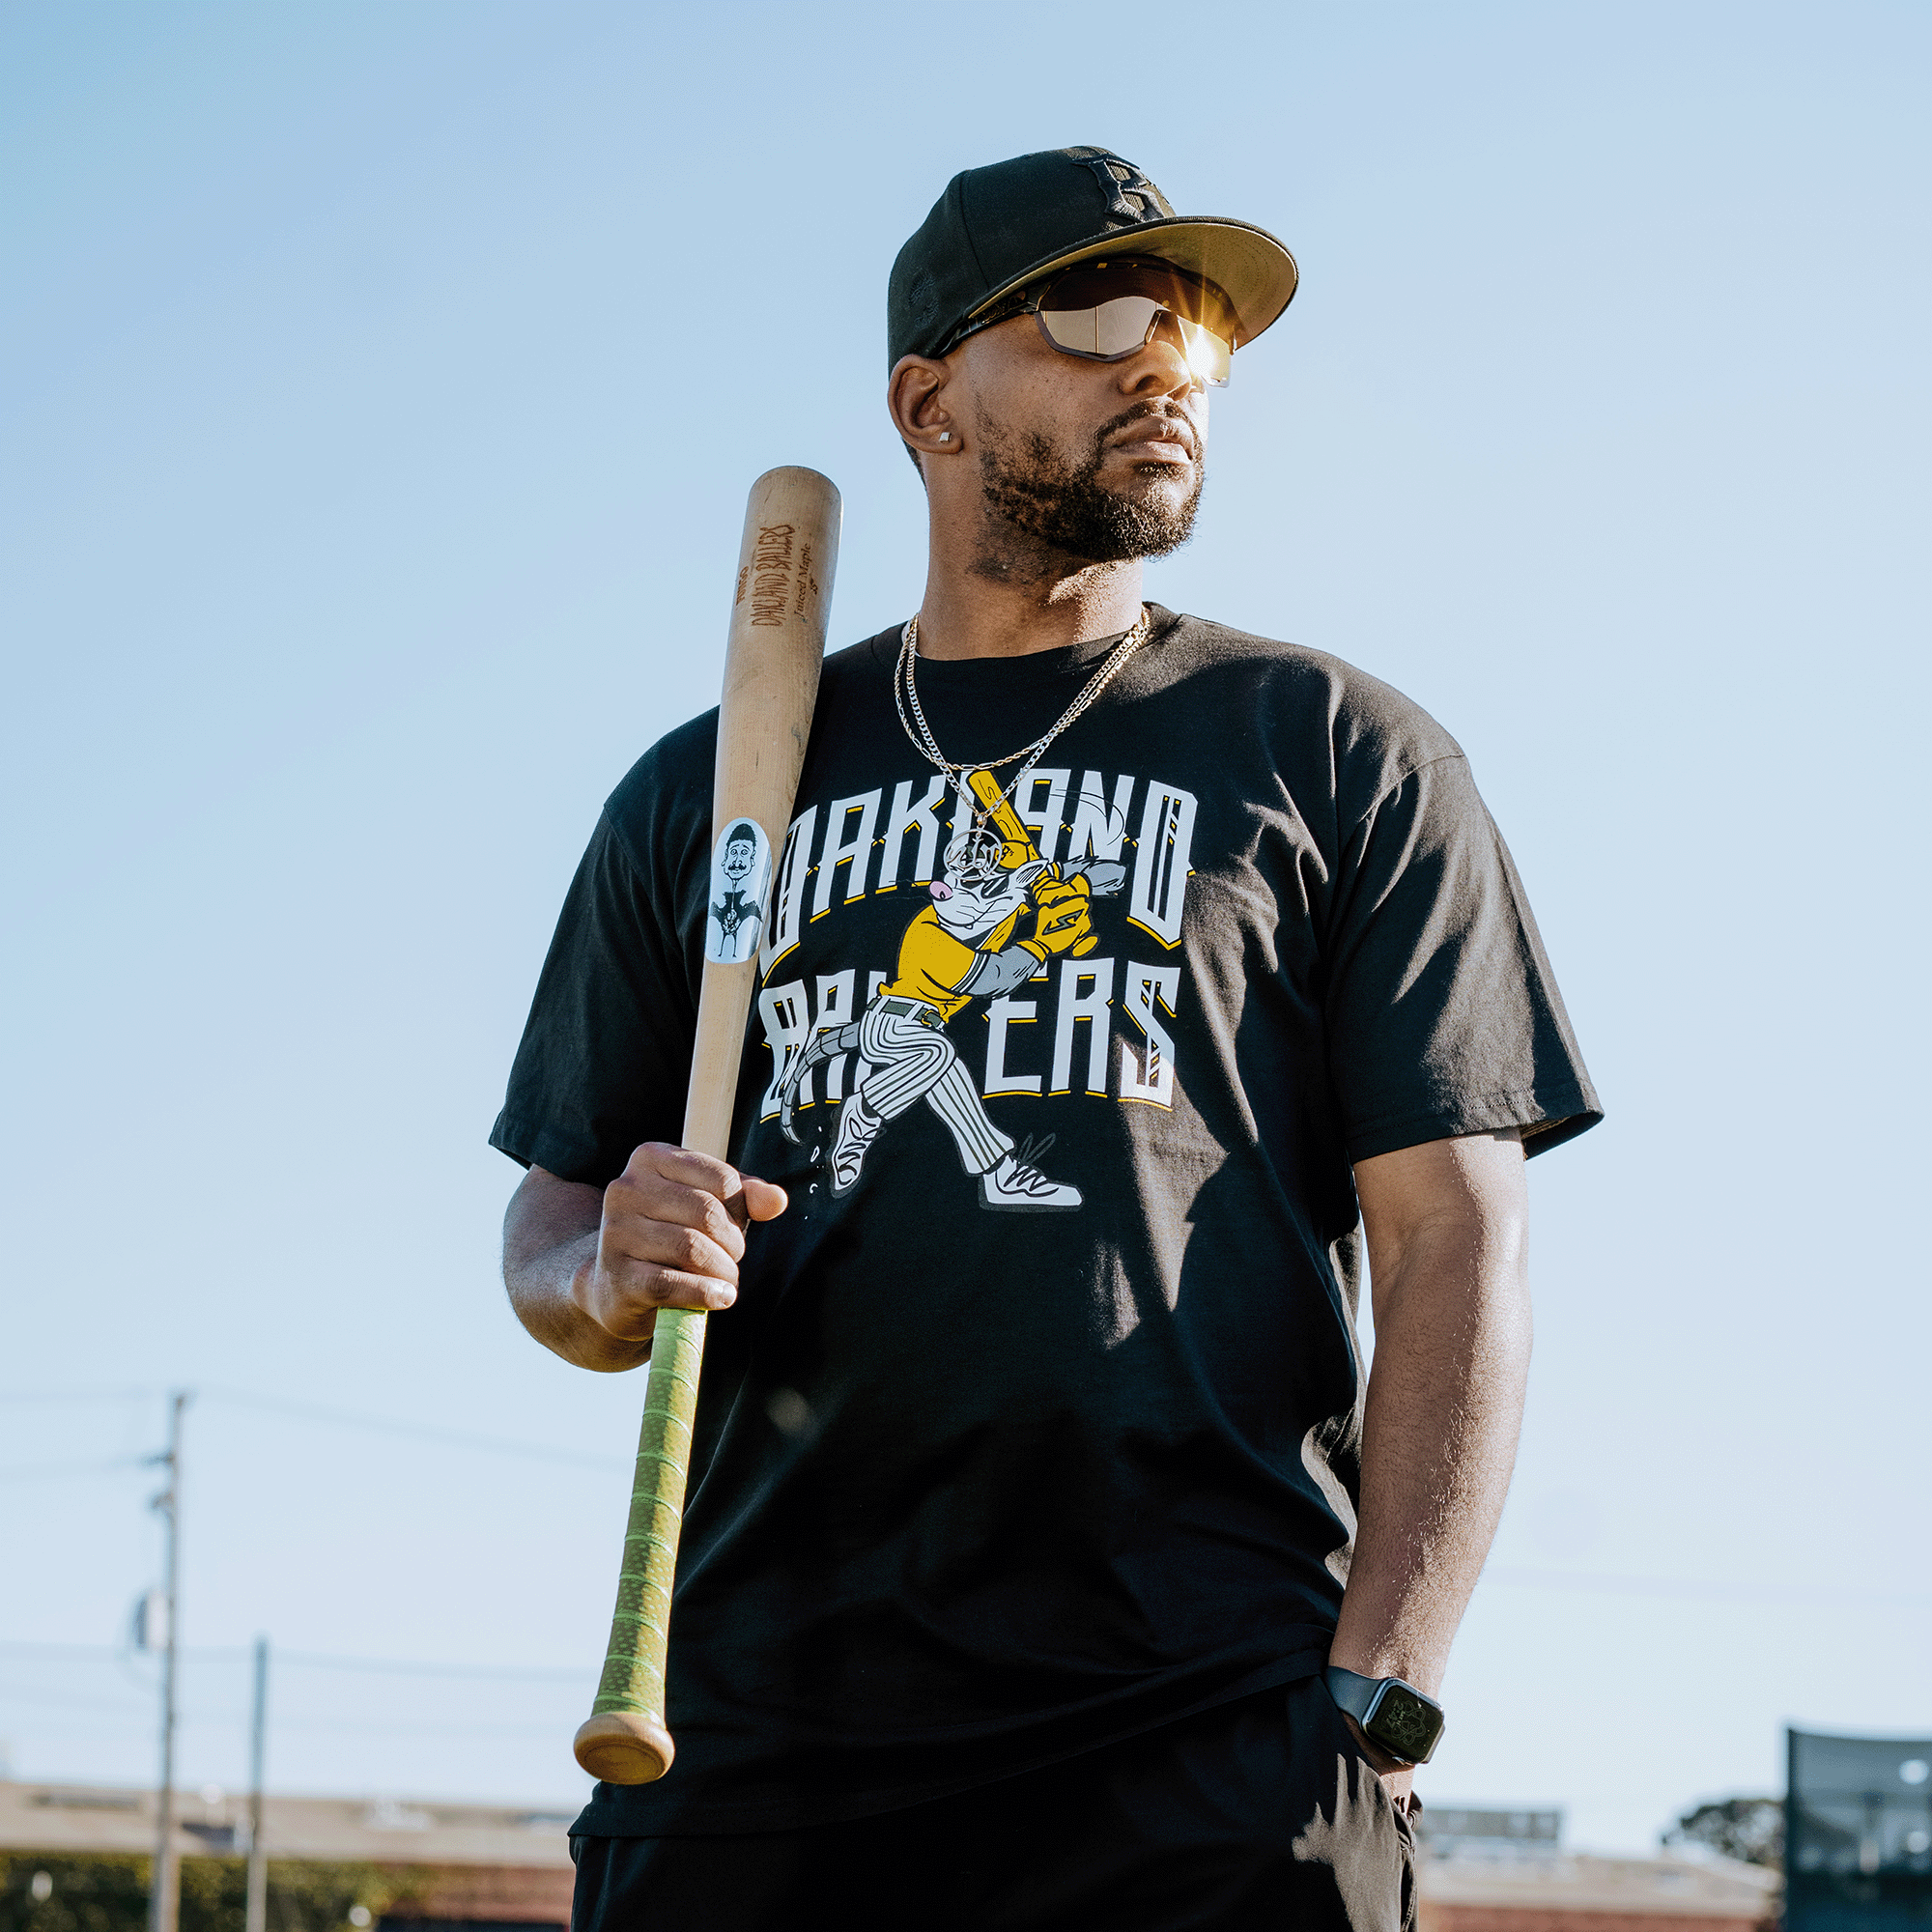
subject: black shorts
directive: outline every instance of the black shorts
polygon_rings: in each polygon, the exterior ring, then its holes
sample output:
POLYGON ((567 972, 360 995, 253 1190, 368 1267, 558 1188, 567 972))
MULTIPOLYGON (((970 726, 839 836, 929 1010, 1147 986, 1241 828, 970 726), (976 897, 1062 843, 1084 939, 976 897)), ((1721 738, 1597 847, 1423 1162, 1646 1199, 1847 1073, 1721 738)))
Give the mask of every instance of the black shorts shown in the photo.
POLYGON ((1405 1932, 1414 1924, 1414 1867, 1408 1823, 1365 1760, 1318 1676, 1249 1696, 1074 1758, 923 1804, 809 1830, 737 1834, 573 1839, 578 1870, 572 1932, 1244 1932, 1247 1927, 1313 1932, 1405 1932))

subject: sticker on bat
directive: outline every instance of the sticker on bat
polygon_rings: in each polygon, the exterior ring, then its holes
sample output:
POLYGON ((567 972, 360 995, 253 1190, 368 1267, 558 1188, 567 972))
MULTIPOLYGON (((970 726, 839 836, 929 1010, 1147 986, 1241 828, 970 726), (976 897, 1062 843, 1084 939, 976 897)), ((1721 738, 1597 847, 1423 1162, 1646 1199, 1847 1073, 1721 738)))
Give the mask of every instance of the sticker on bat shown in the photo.
POLYGON ((770 842, 762 827, 748 817, 729 822, 718 841, 713 857, 704 953, 707 963, 741 964, 752 959, 757 949, 768 897, 772 860, 770 842))

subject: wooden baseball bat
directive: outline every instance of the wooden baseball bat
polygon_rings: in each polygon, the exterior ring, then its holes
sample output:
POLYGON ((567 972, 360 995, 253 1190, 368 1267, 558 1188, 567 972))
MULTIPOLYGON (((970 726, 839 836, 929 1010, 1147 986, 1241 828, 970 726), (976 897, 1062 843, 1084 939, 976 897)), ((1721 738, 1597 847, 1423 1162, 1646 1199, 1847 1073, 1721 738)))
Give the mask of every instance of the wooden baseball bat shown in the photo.
MULTIPOLYGON (((831 480, 809 469, 787 466, 759 476, 750 494, 727 646, 715 763, 711 892, 707 895, 704 965, 683 1135, 684 1147, 725 1159, 762 926, 793 807, 818 684, 840 530, 840 498, 831 480)), ((675 1753, 665 1709, 665 1672, 672 1588, 707 1316, 703 1311, 663 1309, 656 1318, 631 1507, 610 1643, 592 1715, 575 1734, 575 1758, 591 1775, 618 1785, 652 1781, 668 1770, 675 1753)))

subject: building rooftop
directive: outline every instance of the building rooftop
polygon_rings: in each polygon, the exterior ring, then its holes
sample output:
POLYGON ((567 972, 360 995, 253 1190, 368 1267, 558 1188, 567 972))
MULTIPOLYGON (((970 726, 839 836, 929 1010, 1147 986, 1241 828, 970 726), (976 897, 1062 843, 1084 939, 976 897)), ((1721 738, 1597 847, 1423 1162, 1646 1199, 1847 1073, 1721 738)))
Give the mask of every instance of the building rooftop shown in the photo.
MULTIPOLYGON (((395 1864, 570 1865, 566 1830, 575 1812, 554 1807, 516 1807, 382 1797, 355 1798, 270 1795, 264 1802, 264 1842, 273 1857, 395 1864)), ((50 1852, 151 1852, 154 1845, 156 1796, 152 1790, 52 1782, 0 1782, 0 1848, 50 1852)), ((176 1846, 184 1856, 233 1856, 246 1849, 246 1795, 211 1789, 175 1794, 176 1846)))
MULTIPOLYGON (((1426 1811, 1419 1880, 1423 1932, 1490 1932, 1500 1922, 1523 1932, 1586 1924, 1597 1932, 1627 1923, 1649 1932, 1725 1932, 1766 1926, 1776 1918, 1780 1886, 1776 1873, 1716 1858, 1616 1858, 1568 1852, 1560 1847, 1560 1812, 1432 1808, 1426 1811)), ((265 1843, 271 1857, 440 1869, 446 1875, 424 1916, 455 1920, 504 1917, 559 1923, 569 1916, 568 1810, 386 1798, 275 1796, 265 1800, 265 1843), (497 1895, 507 1881, 520 1901, 512 1913, 497 1895), (473 1880, 449 1868, 476 1867, 473 1880)), ((50 1853, 150 1852, 154 1843, 155 1793, 142 1789, 50 1782, 0 1782, 0 1849, 50 1853)), ((185 1856, 234 1856, 245 1849, 246 1795, 211 1790, 176 1794, 177 1847, 185 1856)))
POLYGON ((1755 1925, 1768 1923, 1776 1918, 1781 1883, 1776 1872, 1721 1859, 1618 1858, 1560 1852, 1539 1857, 1500 1856, 1460 1851, 1447 1855, 1426 1852, 1419 1873, 1419 1890, 1435 1924, 1450 1926, 1480 1923, 1475 1914, 1502 1911, 1643 1918, 1712 1920, 1755 1925))

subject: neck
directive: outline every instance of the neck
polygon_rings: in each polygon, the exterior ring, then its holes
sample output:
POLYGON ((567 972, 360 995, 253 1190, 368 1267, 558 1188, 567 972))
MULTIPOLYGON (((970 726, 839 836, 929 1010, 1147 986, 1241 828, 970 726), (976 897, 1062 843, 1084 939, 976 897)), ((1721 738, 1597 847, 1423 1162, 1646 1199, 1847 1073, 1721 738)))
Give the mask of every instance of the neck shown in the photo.
POLYGON ((928 577, 919 614, 920 654, 935 660, 1023 656, 1125 632, 1139 618, 1142 601, 1142 560, 1096 563, 1052 550, 980 502, 978 517, 949 515, 937 500, 932 503, 928 577))

